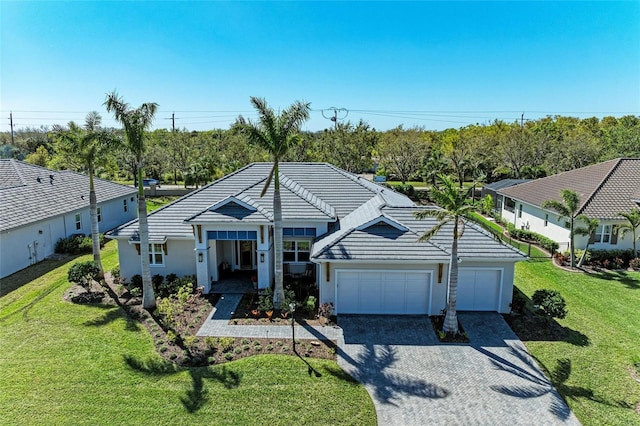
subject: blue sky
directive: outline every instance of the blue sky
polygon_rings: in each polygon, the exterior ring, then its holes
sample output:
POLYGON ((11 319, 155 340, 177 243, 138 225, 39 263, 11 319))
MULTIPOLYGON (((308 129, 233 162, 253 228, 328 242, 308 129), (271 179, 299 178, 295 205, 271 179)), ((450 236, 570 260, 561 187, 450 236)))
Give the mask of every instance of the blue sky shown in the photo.
POLYGON ((320 130, 333 125, 321 112, 331 106, 349 110, 346 119, 356 123, 361 118, 380 131, 402 125, 441 129, 501 119, 508 121, 519 119, 522 112, 530 119, 557 114, 579 116, 640 114, 640 2, 222 2, 23 2, 1 1, 0 132, 9 130, 8 112, 12 110, 16 127, 63 124, 71 120, 81 122, 88 111, 101 111, 106 126, 117 125, 102 105, 106 92, 116 89, 132 107, 151 100, 160 106, 154 127, 170 127, 170 114, 175 111, 177 127, 195 130, 228 127, 239 113, 252 118, 249 96, 265 97, 274 108, 284 108, 296 99, 311 102, 312 112, 306 130, 320 130))

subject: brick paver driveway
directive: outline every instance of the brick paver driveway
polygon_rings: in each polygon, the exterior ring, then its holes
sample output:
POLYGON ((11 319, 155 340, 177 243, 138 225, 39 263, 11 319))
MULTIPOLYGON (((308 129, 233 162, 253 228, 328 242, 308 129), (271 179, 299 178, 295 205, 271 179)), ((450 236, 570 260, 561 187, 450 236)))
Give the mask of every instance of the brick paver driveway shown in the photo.
POLYGON ((339 351, 339 365, 365 386, 374 401, 380 425, 556 425, 580 425, 576 418, 500 315, 496 313, 460 313, 460 319, 471 340, 471 344, 439 344, 427 317, 374 316, 340 316, 338 321, 344 332, 344 342, 339 351))

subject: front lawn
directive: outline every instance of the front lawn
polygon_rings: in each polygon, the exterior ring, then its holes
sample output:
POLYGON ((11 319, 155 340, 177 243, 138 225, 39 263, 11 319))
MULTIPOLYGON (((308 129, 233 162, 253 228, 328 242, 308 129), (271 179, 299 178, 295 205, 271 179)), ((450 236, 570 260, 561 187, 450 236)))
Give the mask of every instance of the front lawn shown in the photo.
MULTIPOLYGON (((127 317, 122 309, 109 305, 75 305, 62 300, 63 293, 69 287, 66 276, 70 263, 53 268, 43 276, 20 286, 14 286, 0 298, 0 403, 2 424, 168 424, 234 424, 353 424, 376 425, 375 410, 366 390, 359 384, 345 379, 335 361, 307 359, 323 376, 317 377, 308 375, 306 364, 294 357, 285 355, 263 355, 244 359, 213 367, 178 368, 162 360, 156 353, 149 332, 127 317)), ((103 252, 103 266, 108 271, 117 264, 116 243, 107 243, 103 252)), ((83 256, 77 260, 88 260, 91 256, 83 256)))
POLYGON ((536 289, 546 288, 558 290, 566 300, 569 313, 565 320, 556 320, 560 326, 566 329, 565 338, 557 342, 550 338, 523 342, 545 370, 578 418, 585 425, 640 425, 640 383, 633 378, 634 362, 640 361, 640 273, 623 271, 591 275, 584 273, 568 272, 555 267, 550 261, 542 262, 519 262, 516 267, 515 285, 530 298, 536 289))

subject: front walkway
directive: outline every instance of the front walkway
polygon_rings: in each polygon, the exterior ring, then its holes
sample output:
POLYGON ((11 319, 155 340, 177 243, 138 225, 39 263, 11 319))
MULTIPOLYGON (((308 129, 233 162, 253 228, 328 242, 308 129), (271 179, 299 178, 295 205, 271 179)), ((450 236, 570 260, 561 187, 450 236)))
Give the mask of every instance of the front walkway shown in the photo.
MULTIPOLYGON (((237 293, 233 294, 226 293, 222 295, 219 301, 213 309, 211 314, 196 334, 199 336, 236 337, 257 338, 292 338, 292 330, 290 325, 230 325, 229 322, 233 313, 237 307, 242 298, 242 294, 237 293)), ((330 340, 339 341, 342 336, 342 331, 339 327, 325 326, 309 326, 295 325, 295 335, 296 339, 305 339, 330 340)))

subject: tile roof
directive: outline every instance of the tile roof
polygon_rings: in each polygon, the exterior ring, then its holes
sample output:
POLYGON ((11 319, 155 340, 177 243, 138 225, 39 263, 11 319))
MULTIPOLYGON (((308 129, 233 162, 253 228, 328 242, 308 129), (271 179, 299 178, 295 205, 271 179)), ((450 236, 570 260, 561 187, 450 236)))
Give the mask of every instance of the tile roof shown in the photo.
MULTIPOLYGON (((4 231, 85 208, 89 207, 89 185, 88 176, 70 171, 56 171, 11 159, 0 159, 0 230, 4 231)), ((98 203, 136 193, 136 189, 131 187, 96 178, 94 182, 98 203)))
POLYGON ((484 186, 483 189, 491 190, 495 191, 506 188, 523 183, 530 181, 532 179, 502 179, 502 180, 491 183, 484 186))
MULTIPOLYGON (((341 226, 341 230, 334 235, 328 235, 314 243, 312 259, 323 260, 385 261, 390 260, 437 262, 449 260, 453 229, 453 224, 446 225, 427 242, 418 242, 418 238, 437 224, 436 218, 428 218, 421 220, 415 218, 414 212, 425 209, 434 209, 434 207, 390 207, 383 204, 370 204, 365 209, 366 213, 355 211, 352 217, 346 217, 341 226), (404 227, 406 232, 382 221, 375 223, 375 217, 385 218, 404 227), (371 221, 374 217, 374 224, 363 229, 358 226, 371 221)), ((458 254, 462 260, 468 259, 481 260, 505 259, 519 260, 525 257, 521 252, 496 240, 479 226, 470 222, 466 222, 464 235, 459 239, 458 254)))
POLYGON ((556 200, 561 201, 560 190, 569 189, 576 191, 580 197, 581 203, 579 214, 585 214, 591 218, 606 219, 614 219, 619 218, 619 212, 638 208, 637 201, 640 197, 640 159, 628 158, 619 158, 535 180, 500 190, 499 193, 514 199, 539 207, 547 200, 556 200))
MULTIPOLYGON (((279 168, 284 222, 313 221, 332 222, 345 217, 363 204, 377 196, 390 205, 410 206, 414 204, 406 197, 393 191, 325 163, 280 163, 279 168)), ((177 200, 149 214, 148 218, 151 241, 160 241, 166 238, 194 238, 190 222, 213 221, 232 222, 238 220, 238 215, 246 214, 238 211, 212 212, 209 208, 229 196, 233 196, 240 200, 257 207, 257 211, 242 220, 263 221, 262 215, 271 222, 273 215, 273 184, 261 198, 260 193, 273 163, 253 163, 177 200)), ((114 237, 131 238, 137 229, 137 219, 112 231, 109 235, 114 237)))

